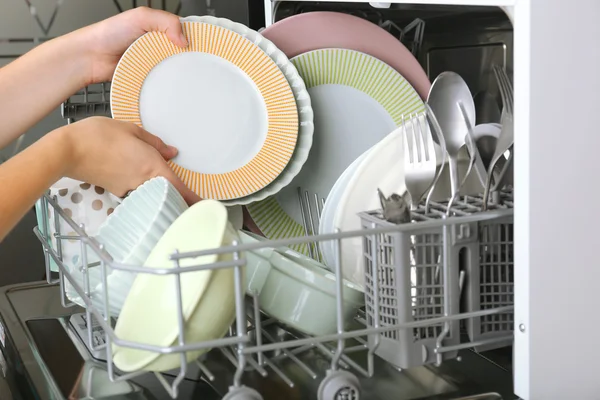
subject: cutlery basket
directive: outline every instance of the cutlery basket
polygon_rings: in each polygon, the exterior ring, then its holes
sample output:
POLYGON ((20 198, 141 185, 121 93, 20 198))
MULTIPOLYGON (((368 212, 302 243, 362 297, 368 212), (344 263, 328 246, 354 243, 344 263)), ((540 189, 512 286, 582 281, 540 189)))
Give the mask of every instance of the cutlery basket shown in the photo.
MULTIPOLYGON (((466 272, 465 299, 465 312, 476 311, 495 308, 514 304, 513 216, 481 222, 475 226, 478 235, 477 240, 464 246, 466 272)), ((514 322, 514 312, 508 312, 468 319, 464 322, 471 342, 477 342, 500 337, 506 337, 513 332, 514 322)), ((475 351, 483 351, 511 345, 511 341, 504 341, 489 345, 475 346, 475 351)))
MULTIPOLYGON (((481 212, 481 198, 469 197, 459 200, 452 207, 449 219, 445 217, 447 206, 443 203, 433 203, 427 215, 422 207, 412 213, 412 223, 399 225, 397 231, 380 234, 365 235, 363 242, 365 273, 365 295, 367 327, 384 327, 458 314, 462 311, 476 311, 513 304, 513 291, 512 194, 503 194, 499 203, 492 206, 489 212, 481 212), (494 212, 505 209, 503 213, 494 212)), ((386 332, 369 336, 369 345, 376 347, 375 354, 398 367, 405 368, 456 358, 461 345, 461 322, 457 320, 386 332)), ((509 345, 510 341, 484 341, 512 334, 513 313, 511 312, 467 319, 466 326, 471 342, 483 342, 486 346, 477 346, 476 350, 488 350, 509 345)), ((391 228, 393 224, 384 220, 379 210, 360 213, 363 229, 391 228)))

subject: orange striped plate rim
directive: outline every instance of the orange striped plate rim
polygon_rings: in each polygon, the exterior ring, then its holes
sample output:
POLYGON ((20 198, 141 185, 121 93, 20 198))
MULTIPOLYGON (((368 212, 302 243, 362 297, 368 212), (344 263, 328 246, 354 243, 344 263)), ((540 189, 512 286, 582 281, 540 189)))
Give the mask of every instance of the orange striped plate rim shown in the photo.
POLYGON ((140 115, 139 98, 145 78, 154 67, 168 57, 185 52, 205 52, 222 58, 234 64, 247 74, 257 86, 265 102, 269 124, 265 142, 256 156, 245 165, 231 172, 220 174, 206 174, 184 168, 171 161, 170 166, 189 188, 203 198, 208 199, 228 200, 243 197, 256 192, 268 185, 281 173, 290 160, 295 148, 298 132, 298 117, 297 106, 291 89, 287 80, 274 61, 257 46, 238 34, 225 28, 209 24, 193 22, 183 22, 183 31, 190 45, 185 49, 177 47, 168 40, 165 34, 157 32, 147 33, 135 42, 124 54, 113 77, 111 92, 111 103, 113 118, 131 122, 143 127, 140 115))

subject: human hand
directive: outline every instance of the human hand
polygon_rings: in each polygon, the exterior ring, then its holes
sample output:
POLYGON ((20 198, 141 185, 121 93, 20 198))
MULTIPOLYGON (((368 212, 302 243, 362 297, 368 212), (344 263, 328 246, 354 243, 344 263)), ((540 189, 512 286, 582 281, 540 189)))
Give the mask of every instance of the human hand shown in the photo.
POLYGON ((83 29, 77 33, 83 40, 84 47, 88 49, 91 63, 88 80, 88 84, 105 82, 111 80, 117 64, 123 54, 132 43, 145 33, 155 31, 164 32, 176 46, 187 47, 187 42, 182 32, 181 24, 178 16, 164 11, 151 9, 146 7, 138 7, 92 25, 83 29))
POLYGON ((50 134, 57 136, 68 150, 63 153, 68 154, 63 172, 65 176, 106 188, 109 192, 121 197, 149 179, 162 175, 176 187, 188 204, 192 204, 200 200, 176 175, 165 161, 177 155, 177 149, 167 145, 160 139, 134 124, 103 117, 91 117, 58 129, 50 134))

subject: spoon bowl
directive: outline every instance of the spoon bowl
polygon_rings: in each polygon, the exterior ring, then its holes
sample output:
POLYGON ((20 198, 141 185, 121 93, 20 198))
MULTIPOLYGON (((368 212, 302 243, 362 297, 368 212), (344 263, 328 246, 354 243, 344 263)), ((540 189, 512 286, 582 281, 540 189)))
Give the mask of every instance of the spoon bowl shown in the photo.
POLYGON ((470 91, 466 83, 461 76, 453 72, 443 72, 436 78, 431 87, 428 97, 427 102, 434 114, 439 124, 448 156, 451 182, 452 198, 456 196, 459 190, 458 164, 458 153, 465 143, 465 137, 469 132, 469 126, 475 126, 475 105, 470 91), (465 121, 465 117, 457 105, 461 101, 465 114, 469 121, 465 121))

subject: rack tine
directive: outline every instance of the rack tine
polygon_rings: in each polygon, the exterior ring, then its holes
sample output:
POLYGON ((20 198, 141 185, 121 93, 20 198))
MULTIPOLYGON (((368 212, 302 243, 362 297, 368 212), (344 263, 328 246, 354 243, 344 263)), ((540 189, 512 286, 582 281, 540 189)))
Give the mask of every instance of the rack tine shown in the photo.
MULTIPOLYGON (((253 323, 256 335, 256 343, 258 346, 262 345, 262 332, 263 330, 261 326, 262 321, 261 320, 258 295, 255 293, 253 293, 252 298, 253 317, 254 317, 253 323)), ((257 353, 258 364, 261 365, 263 364, 263 351, 257 353)))
POLYGON ((266 370, 256 362, 252 356, 248 356, 246 360, 248 361, 248 362, 261 376, 266 377, 268 374, 266 370))
MULTIPOLYGON (((330 349, 326 346, 321 343, 318 342, 314 344, 322 353, 332 359, 335 357, 335 350, 330 349)), ((350 367, 346 361, 346 357, 342 355, 338 361, 338 364, 345 369, 349 369, 350 367)))
MULTIPOLYGON (((316 193, 314 193, 314 202, 316 210, 317 215, 316 226, 316 231, 313 232, 318 235, 323 205, 324 206, 325 201, 324 197, 319 200, 319 195, 316 193)), ((317 257, 317 261, 322 262, 323 262, 323 258, 319 247, 318 242, 315 242, 315 249, 317 257)))
POLYGON ((213 382, 215 379, 215 377, 210 371, 200 360, 196 360, 196 364, 204 375, 208 378, 209 381, 213 382))
POLYGON ((238 368, 238 364, 236 359, 235 358, 230 352, 228 348, 220 348, 221 353, 232 363, 235 368, 238 368))
MULTIPOLYGON (((304 370, 311 378, 316 379, 317 375, 314 371, 303 362, 299 359, 291 352, 288 350, 284 348, 283 350, 282 348, 282 353, 297 364, 300 368, 304 370)), ((263 330, 263 334, 266 338, 272 342, 276 342, 275 341, 271 335, 267 332, 263 330)))
MULTIPOLYGON (((340 362, 340 365, 347 369, 353 368, 357 371, 364 375, 364 376, 369 377, 369 373, 362 367, 355 362, 349 357, 346 354, 342 354, 340 362)), ((335 350, 329 348, 322 343, 317 343, 317 347, 323 352, 329 356, 333 358, 335 350)))
MULTIPOLYGON (((317 221, 320 222, 322 210, 322 207, 324 203, 324 199, 321 199, 321 201, 319 201, 319 197, 317 193, 314 193, 314 200, 315 206, 317 213, 317 221)), ((318 229, 318 223, 317 225, 317 231, 318 229)))
MULTIPOLYGON (((302 193, 302 189, 298 186, 297 191, 298 197, 304 230, 306 236, 310 235, 307 213, 307 209, 306 211, 305 208, 304 198, 302 193)), ((306 243, 307 249, 308 247, 309 256, 314 259, 313 249, 311 243, 306 243)))
MULTIPOLYGON (((310 229, 311 235, 316 235, 314 219, 312 209, 310 205, 310 197, 308 191, 305 191, 305 199, 307 207, 308 216, 308 220, 310 225, 310 229)), ((318 259, 318 246, 316 242, 311 242, 311 244, 310 244, 313 248, 313 259, 318 259)))
POLYGON ((265 356, 265 362, 291 389, 295 386, 294 384, 288 376, 279 368, 267 358, 265 356))
MULTIPOLYGON (((325 199, 321 198, 319 201, 319 195, 316 193, 313 194, 314 199, 314 211, 313 209, 313 205, 309 191, 304 191, 301 187, 297 187, 297 191, 301 214, 303 228, 306 236, 318 235, 318 228, 325 199)), ((321 262, 323 261, 317 241, 311 241, 306 243, 310 257, 315 260, 321 262)))

